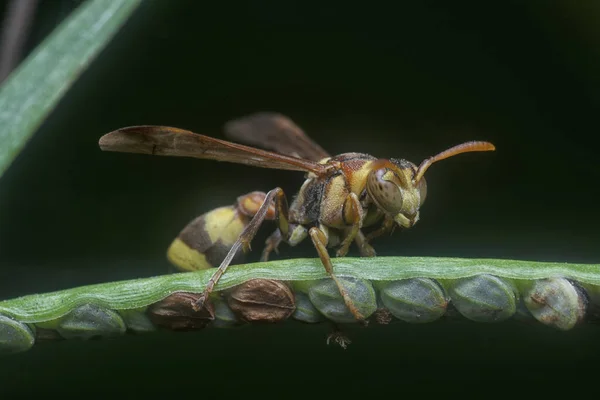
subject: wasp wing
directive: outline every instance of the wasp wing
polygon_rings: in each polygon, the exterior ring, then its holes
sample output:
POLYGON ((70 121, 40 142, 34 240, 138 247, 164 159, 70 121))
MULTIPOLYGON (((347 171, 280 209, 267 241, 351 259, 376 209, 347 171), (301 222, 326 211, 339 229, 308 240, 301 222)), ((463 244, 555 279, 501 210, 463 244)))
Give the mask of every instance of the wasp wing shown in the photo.
POLYGON ((189 157, 230 162, 266 168, 312 172, 319 175, 327 172, 327 167, 312 161, 262 150, 213 138, 177 128, 162 126, 133 126, 116 130, 101 137, 98 144, 102 150, 107 151, 137 153, 155 155, 189 157))
POLYGON ((227 122, 224 127, 225 134, 229 139, 243 143, 260 147, 293 157, 317 161, 330 156, 330 155, 311 139, 307 136, 305 132, 290 119, 282 114, 267 112, 262 112, 253 114, 227 122))

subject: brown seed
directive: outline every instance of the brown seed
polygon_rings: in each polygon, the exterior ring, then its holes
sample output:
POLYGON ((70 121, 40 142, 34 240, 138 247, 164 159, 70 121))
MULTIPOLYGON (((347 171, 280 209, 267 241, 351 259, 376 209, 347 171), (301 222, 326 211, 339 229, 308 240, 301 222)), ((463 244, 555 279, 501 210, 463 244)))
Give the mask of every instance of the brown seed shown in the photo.
POLYGON ((267 322, 272 323, 281 321, 286 319, 292 315, 296 308, 294 295, 288 286, 284 283, 279 281, 267 279, 253 279, 237 286, 230 291, 228 298, 228 303, 233 312, 237 314, 239 318, 247 322, 267 322))
POLYGON ((375 312, 374 314, 375 320, 378 324, 382 325, 386 325, 390 323, 392 320, 392 315, 390 311, 385 308, 378 308, 375 312))
POLYGON ((202 329, 214 319, 214 312, 213 307, 210 301, 205 302, 205 306, 200 311, 195 311, 193 306, 199 298, 200 294, 181 292, 177 292, 154 304, 148 307, 147 313, 153 324, 170 330, 179 331, 190 331, 202 329))

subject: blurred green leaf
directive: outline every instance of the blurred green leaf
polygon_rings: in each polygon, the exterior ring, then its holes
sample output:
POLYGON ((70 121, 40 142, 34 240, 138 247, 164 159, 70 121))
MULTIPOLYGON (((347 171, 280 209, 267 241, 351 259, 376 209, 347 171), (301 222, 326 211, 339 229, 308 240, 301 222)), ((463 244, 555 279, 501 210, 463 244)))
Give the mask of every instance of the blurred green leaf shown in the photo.
POLYGON ((142 0, 89 0, 76 10, 38 46, 22 64, 9 76, 0 89, 0 176, 2 175, 36 130, 83 71, 110 40, 139 4, 142 0))

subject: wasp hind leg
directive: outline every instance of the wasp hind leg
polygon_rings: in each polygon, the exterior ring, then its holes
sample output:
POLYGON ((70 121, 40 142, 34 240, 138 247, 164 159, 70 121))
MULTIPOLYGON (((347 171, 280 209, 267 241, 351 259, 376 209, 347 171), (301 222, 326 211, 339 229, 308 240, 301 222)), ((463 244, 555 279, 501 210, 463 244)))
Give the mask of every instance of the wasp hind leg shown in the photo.
POLYGON ((286 237, 289 231, 288 214, 288 208, 286 196, 281 188, 275 188, 266 194, 264 201, 253 217, 232 246, 218 268, 211 277, 203 292, 193 306, 197 311, 203 308, 204 304, 214 289, 219 280, 226 271, 237 252, 241 247, 245 251, 250 249, 250 243, 256 234, 262 223, 266 218, 272 202, 275 201, 276 214, 279 230, 286 237))

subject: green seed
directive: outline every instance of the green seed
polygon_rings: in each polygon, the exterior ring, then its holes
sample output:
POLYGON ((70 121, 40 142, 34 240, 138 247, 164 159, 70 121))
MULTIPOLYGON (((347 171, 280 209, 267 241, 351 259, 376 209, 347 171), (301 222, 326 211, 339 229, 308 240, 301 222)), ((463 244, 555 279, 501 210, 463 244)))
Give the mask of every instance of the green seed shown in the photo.
POLYGON ((211 324, 211 326, 219 328, 224 328, 236 326, 242 324, 228 305, 226 300, 225 300, 219 295, 217 295, 210 298, 214 308, 214 320, 211 324))
POLYGON ((515 314, 513 318, 518 321, 527 322, 533 322, 537 323, 537 322, 531 313, 525 305, 523 299, 520 300, 522 301, 518 301, 515 314))
POLYGON ((514 286, 504 279, 492 275, 484 274, 449 281, 447 289, 453 304, 456 308, 464 317, 477 322, 496 322, 503 321, 511 317, 516 311, 517 300, 514 286))
POLYGON ((51 341, 58 341, 65 340, 64 336, 63 338, 55 329, 40 328, 36 323, 35 327, 36 335, 35 337, 36 343, 51 341))
POLYGON ((4 315, 0 315, 0 355, 17 353, 29 350, 35 344, 35 338, 31 328, 24 324, 14 320, 4 315))
MULTIPOLYGON (((332 279, 324 279, 318 281, 311 286, 308 292, 309 298, 315 307, 328 319, 338 323, 355 323, 356 319, 346 306, 337 286, 332 279)), ((369 281, 352 277, 338 277, 339 280, 348 293, 354 304, 361 314, 366 318, 373 314, 377 308, 377 302, 375 290, 369 281)))
POLYGON ((143 333, 155 331, 156 327, 152 323, 145 312, 145 308, 140 309, 122 310, 119 313, 123 319, 128 330, 130 330, 136 333, 143 333))
POLYGON ((311 323, 316 323, 324 320, 324 317, 312 303, 309 298, 305 293, 300 292, 296 292, 295 294, 296 310, 292 316, 293 318, 302 322, 311 323))
POLYGON ((64 317, 60 322, 57 329, 61 336, 67 339, 81 339, 85 340, 100 337, 105 337, 116 336, 124 334, 126 330, 126 324, 117 312, 103 308, 94 304, 87 304, 76 308, 64 317))
POLYGON ((423 323, 435 321, 445 314, 448 301, 443 290, 437 282, 428 278, 412 278, 403 280, 389 282, 381 286, 380 291, 380 297, 383 304, 391 313, 395 317, 406 322, 413 323, 423 323))
POLYGON ((568 330, 574 327, 584 317, 586 308, 584 295, 568 280, 563 278, 550 278, 533 281, 529 287, 523 292, 523 300, 527 308, 536 319, 544 324, 563 330, 568 330))

